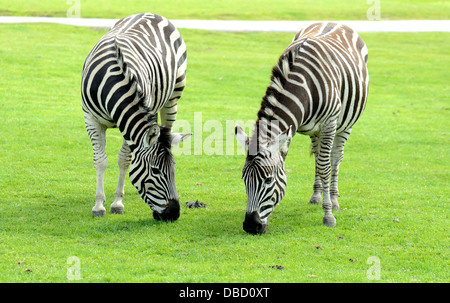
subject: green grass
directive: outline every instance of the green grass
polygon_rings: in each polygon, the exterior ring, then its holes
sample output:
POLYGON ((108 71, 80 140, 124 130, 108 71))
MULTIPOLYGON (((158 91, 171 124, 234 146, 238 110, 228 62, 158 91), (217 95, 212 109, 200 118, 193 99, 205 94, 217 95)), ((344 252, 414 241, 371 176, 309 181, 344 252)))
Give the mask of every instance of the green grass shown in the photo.
MULTIPOLYGON (((80 0, 80 16, 87 18, 121 18, 128 15, 146 11, 159 14, 171 19, 215 19, 238 20, 367 20, 367 10, 374 5, 375 1, 368 5, 366 0, 352 0, 348 1, 330 0, 323 1, 307 0, 283 0, 279 1, 267 0, 248 1, 234 0, 213 0, 209 1, 193 0, 185 1, 149 0, 126 1, 112 0, 102 0, 96 1, 80 0)), ((450 5, 448 1, 440 0, 429 1, 419 0, 408 1, 394 0, 380 0, 380 18, 389 20, 408 19, 449 19, 450 5)), ((62 0, 17 0, 12 2, 8 0, 0 0, 0 15, 29 16, 43 16, 66 17, 68 10, 76 1, 69 2, 62 0)))
MULTIPOLYGON (((244 185, 240 178, 244 157, 239 155, 176 155, 176 183, 182 203, 197 199, 209 205, 204 209, 188 209, 182 206, 180 219, 172 224, 153 221, 150 210, 126 179, 125 214, 93 219, 91 215, 95 192, 95 174, 92 161, 92 150, 84 125, 79 93, 81 71, 85 56, 104 32, 61 25, 1 25, 0 41, 0 166, 0 282, 76 282, 67 280, 68 257, 79 257, 82 282, 371 282, 366 275, 371 265, 365 262, 374 255, 381 261, 381 282, 448 282, 449 252, 449 98, 448 75, 450 34, 435 33, 413 34, 362 34, 369 48, 370 93, 367 107, 349 139, 340 173, 341 211, 335 213, 337 225, 334 229, 322 226, 323 209, 307 203, 312 190, 314 166, 307 137, 295 135, 287 158, 288 180, 287 194, 269 220, 268 234, 253 237, 242 230, 246 201, 244 185), (275 269, 274 265, 284 265, 284 270, 275 269)), ((225 126, 225 120, 254 120, 270 76, 271 68, 292 38, 291 34, 235 34, 181 29, 188 51, 187 87, 179 105, 179 119, 193 123, 194 112, 202 112, 203 120, 217 119, 225 126)), ((109 206, 113 199, 118 171, 116 161, 122 138, 116 128, 107 132, 107 149, 109 160, 105 186, 109 206)), ((203 139, 211 133, 203 132, 203 139)))

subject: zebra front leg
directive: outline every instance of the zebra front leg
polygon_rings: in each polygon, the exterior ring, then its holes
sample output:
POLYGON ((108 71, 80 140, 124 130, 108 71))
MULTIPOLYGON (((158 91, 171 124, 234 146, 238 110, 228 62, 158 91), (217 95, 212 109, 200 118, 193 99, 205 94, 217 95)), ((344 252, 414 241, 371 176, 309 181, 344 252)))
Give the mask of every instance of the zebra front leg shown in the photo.
POLYGON ((314 154, 315 160, 315 179, 313 187, 313 194, 310 199, 309 203, 312 204, 321 204, 322 200, 322 182, 320 176, 318 172, 318 159, 320 147, 319 142, 319 138, 316 136, 311 136, 311 153, 314 154))
POLYGON ((124 196, 124 187, 126 175, 131 162, 131 151, 128 145, 124 139, 123 143, 118 155, 119 177, 116 191, 114 195, 115 199, 111 206, 110 212, 113 214, 123 214, 124 210, 123 200, 124 196))
POLYGON ((106 170, 107 166, 107 159, 105 158, 104 160, 100 161, 95 161, 94 159, 94 165, 96 172, 96 183, 97 183, 95 199, 95 204, 93 208, 92 209, 92 216, 95 217, 101 216, 101 217, 105 216, 106 212, 104 205, 106 198, 104 191, 104 174, 106 170))
POLYGON ((92 213, 93 217, 104 216, 106 212, 104 205, 106 199, 104 191, 104 176, 107 166, 107 158, 105 150, 106 138, 106 127, 102 125, 98 122, 89 114, 85 113, 85 123, 86 129, 91 141, 93 147, 94 155, 94 166, 96 173, 96 187, 95 204, 92 209, 92 213))
POLYGON ((351 128, 339 134, 337 134, 334 140, 333 146, 331 154, 331 175, 330 196, 333 210, 339 210, 339 206, 338 199, 339 195, 338 184, 338 178, 339 166, 343 158, 344 150, 344 146, 350 134, 351 128))
POLYGON ((318 158, 317 165, 318 171, 322 182, 323 194, 323 200, 322 207, 324 211, 323 225, 333 227, 336 225, 336 220, 332 213, 332 204, 330 196, 330 191, 329 187, 331 168, 331 164, 330 160, 331 156, 331 150, 332 148, 336 130, 336 119, 323 127, 320 134, 320 150, 318 158))

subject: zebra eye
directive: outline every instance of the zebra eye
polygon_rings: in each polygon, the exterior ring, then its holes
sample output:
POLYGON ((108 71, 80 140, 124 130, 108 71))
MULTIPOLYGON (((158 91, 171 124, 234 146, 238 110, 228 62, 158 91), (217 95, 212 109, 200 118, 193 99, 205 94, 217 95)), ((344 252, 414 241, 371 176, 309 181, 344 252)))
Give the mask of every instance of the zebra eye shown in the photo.
POLYGON ((265 184, 271 184, 273 182, 274 178, 273 177, 269 177, 265 179, 265 184))
POLYGON ((152 174, 155 175, 159 175, 160 174, 160 170, 156 168, 152 167, 151 170, 152 174))

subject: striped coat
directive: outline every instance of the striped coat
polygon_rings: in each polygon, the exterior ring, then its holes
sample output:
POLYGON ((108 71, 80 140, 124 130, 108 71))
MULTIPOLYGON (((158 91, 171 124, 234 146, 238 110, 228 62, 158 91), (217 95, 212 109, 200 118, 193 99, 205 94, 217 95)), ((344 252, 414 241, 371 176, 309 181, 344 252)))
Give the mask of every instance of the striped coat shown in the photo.
POLYGON ((175 120, 177 104, 185 85, 186 65, 186 47, 181 36, 174 26, 164 17, 147 13, 135 15, 119 20, 101 39, 88 54, 83 67, 82 84, 81 89, 83 111, 108 127, 118 126, 125 138, 132 145, 138 143, 146 128, 142 129, 139 135, 135 135, 132 129, 127 129, 131 125, 137 127, 145 124, 149 120, 157 120, 157 115, 161 110, 161 119, 162 125, 171 128, 175 120))
POLYGON ((180 33, 166 18, 148 13, 129 16, 118 21, 99 41, 89 53, 84 63, 81 84, 82 108, 84 113, 86 128, 94 149, 94 164, 97 174, 97 184, 96 203, 93 209, 93 216, 103 216, 105 212, 104 203, 103 176, 106 169, 105 132, 107 128, 119 127, 124 139, 119 155, 119 180, 114 202, 111 206, 111 212, 123 213, 124 179, 131 162, 130 179, 144 200, 153 209, 155 218, 173 220, 179 216, 179 203, 174 181, 174 163, 170 148, 191 134, 172 134, 171 130, 177 114, 177 103, 182 94, 185 85, 186 69, 186 47, 180 33))
POLYGON ((368 56, 367 47, 359 35, 347 26, 336 23, 315 23, 298 32, 291 43, 280 57, 272 72, 271 82, 261 103, 253 136, 249 138, 238 125, 236 129, 237 138, 248 152, 243 172, 243 177, 247 187, 247 206, 246 225, 250 231, 256 231, 255 226, 259 226, 260 231, 267 223, 267 218, 284 195, 286 185, 284 170, 284 162, 291 139, 295 132, 310 136, 316 163, 316 175, 311 203, 319 203, 323 193, 324 225, 335 226, 335 220, 330 210, 339 208, 337 201, 338 191, 337 184, 338 168, 343 156, 344 145, 354 125, 361 115, 365 107, 368 91, 369 78, 366 64, 368 56), (249 180, 246 172, 255 169, 261 172, 256 180, 254 176, 249 180), (275 180, 269 192, 263 188, 267 178, 275 180), (276 157, 272 146, 278 146, 276 157), (253 184, 253 189, 249 191, 247 184, 253 184), (261 217, 261 205, 264 205, 264 213, 261 217), (268 170, 262 166, 272 167, 268 170), (331 174, 331 187, 329 184, 331 174))

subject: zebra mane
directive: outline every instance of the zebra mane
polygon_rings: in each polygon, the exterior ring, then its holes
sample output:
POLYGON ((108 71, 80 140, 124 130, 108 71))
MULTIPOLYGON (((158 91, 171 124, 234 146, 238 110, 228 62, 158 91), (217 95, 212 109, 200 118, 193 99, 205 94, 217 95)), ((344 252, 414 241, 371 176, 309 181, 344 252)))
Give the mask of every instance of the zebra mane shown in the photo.
MULTIPOLYGON (((257 114, 258 119, 257 119, 252 137, 249 140, 249 145, 248 160, 252 160, 258 153, 265 150, 274 143, 274 139, 278 137, 282 132, 286 131, 286 125, 292 124, 287 121, 281 121, 275 114, 279 106, 279 102, 283 97, 283 91, 295 59, 299 52, 298 47, 292 47, 284 52, 279 59, 277 63, 272 69, 271 81, 262 100, 260 108, 257 114)), ((285 157, 287 153, 282 153, 282 156, 285 157)))
POLYGON ((274 138, 275 138, 280 134, 280 130, 277 123, 271 123, 271 121, 263 119, 256 121, 252 136, 249 139, 249 145, 248 149, 247 158, 250 161, 255 158, 256 155, 261 154, 261 152, 265 152, 272 143, 274 138))
POLYGON ((252 141, 259 145, 264 144, 270 141, 270 138, 273 138, 285 130, 281 128, 283 126, 275 116, 274 113, 279 105, 278 100, 282 99, 282 92, 287 81, 288 75, 290 71, 297 52, 296 48, 292 50, 284 52, 278 61, 278 62, 272 69, 271 81, 262 100, 260 108, 257 114, 258 119, 257 119, 253 135, 250 141, 252 141))
POLYGON ((171 129, 167 127, 161 126, 159 126, 160 130, 160 134, 158 139, 158 143, 159 143, 164 147, 165 147, 170 150, 172 146, 171 144, 172 140, 172 138, 171 129))
POLYGON ((293 49, 286 50, 280 57, 276 65, 272 69, 270 84, 267 88, 264 96, 261 103, 260 109, 257 115, 259 120, 264 120, 271 121, 275 120, 274 115, 274 111, 278 106, 278 101, 282 96, 282 92, 286 83, 288 76, 294 62, 295 58, 298 53, 298 48, 291 48, 293 49))

